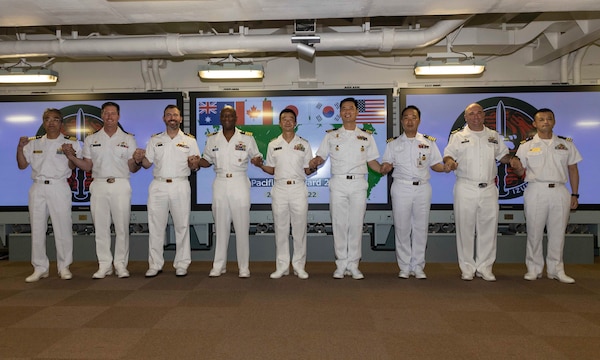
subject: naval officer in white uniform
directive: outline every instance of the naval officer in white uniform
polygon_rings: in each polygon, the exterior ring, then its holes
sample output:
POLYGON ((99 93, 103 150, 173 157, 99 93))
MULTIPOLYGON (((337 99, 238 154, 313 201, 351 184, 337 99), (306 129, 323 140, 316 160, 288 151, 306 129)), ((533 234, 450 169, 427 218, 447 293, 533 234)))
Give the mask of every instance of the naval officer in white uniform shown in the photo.
POLYGON ((283 133, 268 144, 266 164, 262 162, 262 158, 257 158, 258 161, 253 163, 267 173, 274 176, 274 185, 271 190, 272 204, 276 243, 276 271, 271 274, 271 278, 276 279, 289 274, 290 258, 289 242, 290 224, 293 240, 293 257, 291 261, 294 274, 301 279, 307 279, 310 275, 305 271, 307 238, 308 193, 305 180, 307 175, 312 174, 316 169, 309 169, 309 163, 312 158, 312 150, 309 142, 296 134, 295 129, 297 123, 296 114, 292 109, 283 109, 279 116, 279 124, 283 133))
POLYGON ((166 229, 170 211, 172 217, 175 235, 176 251, 173 263, 176 276, 182 277, 187 275, 187 270, 191 262, 190 228, 191 194, 189 179, 192 170, 197 170, 199 166, 200 153, 196 139, 192 135, 184 133, 180 128, 182 120, 180 109, 175 105, 167 105, 163 114, 163 121, 167 127, 165 131, 155 135, 149 140, 145 152, 141 149, 136 150, 144 155, 141 165, 146 169, 153 165, 153 179, 149 187, 147 207, 148 211, 149 239, 149 268, 146 273, 145 277, 153 277, 160 273, 164 264, 164 249, 166 229))
POLYGON ((200 163, 200 167, 208 167, 214 165, 216 176, 213 185, 212 211, 216 229, 216 235, 215 254, 212 268, 209 274, 210 277, 217 277, 226 272, 227 252, 232 221, 235 230, 238 270, 238 275, 241 279, 250 277, 249 262, 250 184, 247 174, 247 170, 250 159, 261 156, 254 138, 251 133, 241 131, 235 127, 237 120, 236 111, 230 106, 225 106, 220 113, 221 130, 210 135, 207 139, 200 163))
POLYGON ((523 278, 532 281, 541 277, 544 266, 544 261, 542 243, 545 227, 547 231, 548 243, 547 247, 546 268, 548 278, 570 284, 576 281, 564 272, 563 252, 566 229, 570 212, 578 207, 579 192, 579 180, 578 163, 583 159, 578 150, 570 138, 565 138, 552 133, 556 122, 554 114, 552 110, 545 108, 537 111, 534 117, 533 126, 537 129, 537 134, 519 146, 516 156, 510 161, 517 175, 523 176, 524 172, 527 185, 524 195, 524 207, 526 220, 527 234, 526 260, 527 272, 523 278), (566 182, 570 183, 571 191, 567 189, 566 182))
POLYGON ((379 153, 374 139, 370 133, 357 127, 356 120, 358 113, 358 104, 355 98, 345 98, 340 103, 340 113, 343 124, 339 129, 328 131, 310 164, 310 168, 316 168, 325 162, 328 156, 331 160, 330 198, 330 210, 332 221, 336 268, 333 274, 334 278, 341 279, 346 275, 351 275, 353 279, 363 279, 364 275, 359 269, 361 254, 364 215, 366 211, 366 206, 368 183, 366 177, 368 173, 367 166, 377 172, 381 172, 381 165, 377 160, 379 153))
POLYGON ((32 248, 31 261, 35 271, 26 278, 25 282, 35 282, 49 276, 49 260, 46 253, 46 234, 49 215, 51 219, 55 241, 58 273, 61 279, 69 280, 73 277, 69 267, 73 260, 73 244, 71 211, 72 201, 72 192, 67 181, 76 165, 66 155, 81 157, 81 146, 77 140, 61 134, 63 117, 59 109, 46 109, 43 114, 42 126, 47 134, 33 138, 21 137, 18 144, 16 158, 19 169, 24 169, 31 165, 31 175, 33 183, 29 191, 29 213, 31 229, 32 248))

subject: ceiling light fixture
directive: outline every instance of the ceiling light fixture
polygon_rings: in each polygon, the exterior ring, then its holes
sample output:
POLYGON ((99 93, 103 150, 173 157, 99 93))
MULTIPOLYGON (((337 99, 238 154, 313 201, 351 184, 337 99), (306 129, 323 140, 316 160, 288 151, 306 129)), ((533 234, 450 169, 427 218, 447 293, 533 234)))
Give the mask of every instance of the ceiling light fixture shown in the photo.
POLYGON ((426 61, 418 61, 414 67, 414 72, 416 76, 445 75, 480 75, 485 69, 486 63, 482 61, 476 60, 471 52, 460 53, 452 52, 445 53, 428 53, 426 61))
POLYGON ((312 35, 295 35, 291 37, 291 42, 297 44, 296 47, 299 57, 312 61, 316 53, 316 49, 314 48, 313 44, 320 43, 320 36, 312 35))
POLYGON ((16 64, 6 67, 0 68, 0 83, 7 84, 28 84, 51 83, 56 83, 58 80, 58 73, 45 67, 55 59, 53 58, 38 66, 34 66, 26 62, 26 60, 22 59, 16 64))
POLYGON ((250 60, 245 61, 234 57, 230 54, 227 58, 214 61, 213 59, 206 65, 200 65, 198 74, 201 79, 208 80, 227 80, 250 79, 262 79, 264 76, 264 69, 262 65, 256 65, 250 60))

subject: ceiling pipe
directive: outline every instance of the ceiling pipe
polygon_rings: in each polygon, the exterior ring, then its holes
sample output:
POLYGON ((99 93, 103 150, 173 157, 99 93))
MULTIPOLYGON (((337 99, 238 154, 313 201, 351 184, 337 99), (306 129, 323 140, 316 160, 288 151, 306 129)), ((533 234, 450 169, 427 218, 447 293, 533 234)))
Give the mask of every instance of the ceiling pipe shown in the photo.
POLYGON ((576 85, 580 85, 581 83, 581 71, 583 59, 586 53, 589 46, 587 46, 577 50, 573 61, 573 80, 574 78, 573 84, 576 85))
POLYGON ((148 67, 149 69, 149 61, 145 59, 144 59, 140 61, 141 67, 141 71, 143 82, 144 80, 145 91, 150 91, 152 88, 149 72, 148 67))
MULTIPOLYGON (((291 43, 291 35, 250 35, 240 34, 218 35, 190 35, 170 34, 150 36, 100 37, 69 39, 12 41, 0 41, 0 58, 41 57, 84 57, 143 58, 179 57, 189 55, 216 55, 263 52, 296 52, 296 44, 291 43)), ((428 29, 410 30, 388 29, 384 31, 376 31, 348 33, 320 33, 321 43, 314 46, 319 51, 350 51, 373 50, 388 52, 394 49, 410 49, 426 47, 439 42, 455 29, 466 22, 467 18, 440 21, 428 29)))

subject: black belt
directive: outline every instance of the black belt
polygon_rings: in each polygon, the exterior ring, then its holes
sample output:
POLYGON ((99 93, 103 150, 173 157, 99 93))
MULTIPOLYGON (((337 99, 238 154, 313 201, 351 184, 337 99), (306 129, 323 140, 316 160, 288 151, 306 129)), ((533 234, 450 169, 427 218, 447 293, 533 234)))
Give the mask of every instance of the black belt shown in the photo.
POLYGON ((556 187, 556 184, 552 183, 550 183, 549 185, 548 183, 548 188, 552 188, 556 187))
POLYGON ((111 177, 107 178, 106 181, 107 183, 111 183, 111 184, 115 182, 116 181, 115 178, 111 177))

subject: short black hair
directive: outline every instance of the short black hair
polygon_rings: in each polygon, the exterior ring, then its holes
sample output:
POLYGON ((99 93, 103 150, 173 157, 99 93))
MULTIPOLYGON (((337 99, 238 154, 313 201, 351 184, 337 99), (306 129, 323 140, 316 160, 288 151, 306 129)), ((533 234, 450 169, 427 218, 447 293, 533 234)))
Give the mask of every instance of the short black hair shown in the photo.
POLYGON ((279 119, 281 119, 281 118, 284 114, 288 113, 293 115, 294 121, 297 121, 297 115, 292 109, 286 108, 282 110, 279 115, 279 119))
POLYGON ((404 113, 408 110, 412 109, 417 111, 419 118, 421 118, 421 113, 420 109, 416 106, 412 105, 408 105, 402 110, 401 114, 401 118, 403 117, 404 113))
POLYGON ((340 107, 341 107, 343 103, 348 102, 352 102, 358 110, 358 102, 355 98, 351 97, 349 97, 340 101, 340 107))
POLYGON ((555 115, 554 113, 551 109, 547 108, 542 108, 538 110, 537 110, 535 114, 534 115, 534 119, 536 115, 537 116, 538 113, 551 113, 554 119, 555 115))

